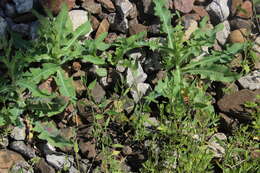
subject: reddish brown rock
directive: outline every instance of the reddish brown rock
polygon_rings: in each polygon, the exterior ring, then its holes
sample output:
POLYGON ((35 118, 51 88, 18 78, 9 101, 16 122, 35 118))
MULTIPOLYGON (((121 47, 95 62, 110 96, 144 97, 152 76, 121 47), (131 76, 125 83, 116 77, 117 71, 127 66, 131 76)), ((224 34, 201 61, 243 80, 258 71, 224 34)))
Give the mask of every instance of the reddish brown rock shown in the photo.
POLYGON ((107 19, 103 19, 99 26, 95 36, 95 38, 96 38, 100 37, 98 36, 105 32, 108 32, 110 24, 109 23, 107 19))
POLYGON ((201 17, 209 16, 208 13, 203 6, 193 6, 193 11, 201 17))
POLYGON ((242 29, 238 29, 231 32, 229 36, 229 42, 234 43, 242 43, 246 41, 247 31, 247 29, 243 28, 242 29))
POLYGON ((252 17, 253 15, 253 10, 252 3, 250 1, 246 1, 241 5, 241 9, 237 11, 237 16, 242 17, 240 18, 245 18, 247 19, 252 17))
POLYGON ((102 6, 110 12, 115 12, 115 10, 116 10, 114 5, 111 0, 97 0, 97 2, 101 3, 102 6))
POLYGON ((0 172, 3 173, 9 173, 11 167, 16 163, 20 161, 24 161, 24 158, 19 154, 10 150, 0 150, 0 172))
POLYGON ((191 12, 192 8, 193 10, 193 6, 194 0, 174 0, 174 5, 175 9, 180 11, 184 13, 188 13, 191 12))
POLYGON ((93 0, 85 0, 82 5, 82 7, 92 14, 100 14, 102 11, 101 5, 97 3, 93 0))
POLYGON ((243 2, 243 0, 232 0, 231 4, 232 2, 231 9, 231 13, 233 17, 236 13, 238 9, 239 9, 243 2))
POLYGON ((98 29, 98 28, 100 24, 99 20, 94 16, 91 15, 90 18, 92 26, 93 31, 94 30, 98 29))
POLYGON ((75 4, 75 0, 54 0, 56 1, 50 0, 40 0, 40 4, 45 8, 49 9, 50 10, 55 14, 57 14, 60 10, 62 4, 64 1, 67 5, 69 10, 73 8, 75 4))
POLYGON ((129 26, 129 34, 132 35, 138 34, 138 33, 147 31, 147 27, 141 24, 135 23, 137 24, 133 24, 129 26))

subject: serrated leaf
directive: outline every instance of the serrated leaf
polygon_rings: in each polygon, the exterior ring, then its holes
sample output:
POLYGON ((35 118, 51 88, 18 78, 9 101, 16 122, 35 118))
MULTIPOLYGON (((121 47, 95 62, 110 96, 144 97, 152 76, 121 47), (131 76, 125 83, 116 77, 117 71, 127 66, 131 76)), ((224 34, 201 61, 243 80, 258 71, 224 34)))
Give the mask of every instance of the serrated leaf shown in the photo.
POLYGON ((91 30, 91 25, 89 21, 85 23, 78 27, 73 33, 73 38, 69 40, 66 47, 65 46, 65 50, 69 49, 79 37, 84 35, 90 32, 91 30))
POLYGON ((30 77, 30 81, 35 82, 33 83, 38 84, 41 80, 45 80, 49 77, 55 73, 56 73, 59 68, 59 66, 55 64, 49 63, 44 63, 43 66, 43 68, 30 68, 31 73, 27 73, 26 75, 28 78, 28 76, 30 77))
POLYGON ((37 97, 45 97, 50 96, 46 93, 45 93, 39 89, 38 89, 37 85, 36 85, 31 82, 27 80, 20 80, 16 82, 17 85, 24 89, 28 89, 32 94, 32 96, 37 97))
POLYGON ((66 77, 65 72, 65 71, 60 69, 58 70, 57 71, 57 77, 55 77, 56 84, 57 84, 61 95, 64 96, 65 96, 73 100, 76 98, 76 94, 75 89, 73 86, 72 81, 72 79, 68 77, 66 77))
POLYGON ((55 22, 56 29, 57 33, 56 37, 57 39, 57 43, 60 44, 61 44, 61 38, 64 33, 64 29, 67 22, 68 16, 68 9, 65 3, 62 3, 61 8, 61 12, 60 10, 59 14, 56 19, 55 22))
POLYGON ((88 62, 92 63, 96 65, 100 65, 105 64, 105 60, 99 57, 90 55, 85 55, 87 56, 82 56, 82 59, 88 62))

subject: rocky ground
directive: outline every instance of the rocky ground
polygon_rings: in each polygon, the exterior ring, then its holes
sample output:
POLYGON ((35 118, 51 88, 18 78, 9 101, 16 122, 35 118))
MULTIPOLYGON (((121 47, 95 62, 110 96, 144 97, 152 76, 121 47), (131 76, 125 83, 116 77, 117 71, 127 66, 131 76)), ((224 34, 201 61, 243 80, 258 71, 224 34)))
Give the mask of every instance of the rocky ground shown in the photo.
MULTIPOLYGON (((221 51, 226 44, 252 41, 252 49, 255 53, 256 57, 255 61, 248 66, 248 73, 233 83, 214 83, 209 93, 215 98, 214 105, 221 122, 219 133, 215 133, 211 138, 216 137, 221 140, 225 140, 232 130, 242 123, 246 123, 251 121, 250 111, 243 106, 247 101, 256 101, 256 95, 260 94, 260 19, 255 16, 260 14, 260 3, 254 6, 251 0, 167 0, 167 8, 173 12, 179 11, 185 30, 185 39, 189 39, 190 35, 198 26, 203 17, 209 16, 211 27, 223 22, 225 28, 217 33, 214 49, 221 51)), ((145 39, 160 37, 160 21, 154 15, 153 4, 152 0, 58 0, 54 3, 50 0, 0 0, 0 36, 6 35, 8 29, 20 34, 27 39, 37 39, 38 20, 30 10, 34 9, 42 14, 44 7, 50 10, 55 15, 59 13, 62 2, 66 2, 69 8, 69 15, 75 28, 89 20, 92 24, 92 32, 88 37, 92 39, 98 38, 103 32, 109 32, 104 42, 113 43, 117 38, 128 37, 144 31, 148 32, 145 39)), ((21 168, 26 172, 54 173, 66 166, 69 173, 82 172, 91 172, 97 167, 102 167, 102 157, 96 143, 97 139, 90 134, 93 120, 89 114, 89 110, 78 102, 76 108, 68 107, 64 113, 53 120, 65 138, 71 138, 75 136, 73 129, 69 124, 72 120, 68 118, 69 114, 77 109, 78 116, 84 116, 83 120, 75 120, 78 125, 77 136, 80 156, 73 155, 73 147, 65 147, 58 149, 43 141, 28 141, 28 124, 23 118, 24 127, 13 127, 8 135, 1 135, 0 146, 0 173, 6 173, 11 170, 16 172, 21 168), (32 161, 36 157, 38 161, 32 167, 32 161)), ((131 85, 134 81, 140 83, 141 96, 134 90, 123 97, 121 109, 130 117, 135 106, 152 85, 156 84, 159 79, 163 78, 164 72, 161 68, 156 55, 152 56, 152 59, 141 59, 150 53, 138 51, 130 55, 140 59, 138 66, 139 78, 134 78, 131 70, 119 65, 107 68, 108 75, 100 78, 92 91, 94 102, 99 103, 107 94, 111 95, 110 102, 114 104, 117 97, 110 93, 117 79, 125 75, 127 84, 131 85)), ((147 155, 144 143, 132 143, 127 139, 131 129, 126 125, 123 130, 121 124, 112 124, 107 131, 114 137, 114 141, 126 144, 121 151, 123 158, 128 158, 124 165, 125 172, 140 172, 141 164, 147 160, 147 155)), ((241 69, 245 58, 243 54, 237 54, 229 68, 241 69)), ((213 142, 209 146, 215 151, 216 158, 221 158, 225 152, 224 148, 213 142)), ((72 67, 76 75, 86 71, 80 62, 73 62, 72 67)), ((75 84, 78 96, 86 92, 86 88, 79 79, 75 84)), ((96 112, 100 112, 99 108, 86 98, 79 99, 96 112)), ((260 153, 259 148, 251 152, 255 159, 259 159, 260 153)), ((51 90, 53 89, 45 82, 40 87, 51 90)), ((150 120, 156 123, 157 119, 151 118, 150 120)), ((90 75, 93 68, 87 70, 90 75)), ((108 104, 106 109, 110 109, 108 104)))

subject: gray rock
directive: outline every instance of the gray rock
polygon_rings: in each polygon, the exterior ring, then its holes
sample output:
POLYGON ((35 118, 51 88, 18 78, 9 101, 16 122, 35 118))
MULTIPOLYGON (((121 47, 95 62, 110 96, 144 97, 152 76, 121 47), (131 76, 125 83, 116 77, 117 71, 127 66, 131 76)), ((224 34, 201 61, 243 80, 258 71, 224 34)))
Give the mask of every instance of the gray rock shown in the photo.
POLYGON ((33 5, 33 0, 13 0, 14 4, 15 2, 16 11, 20 14, 28 12, 32 9, 33 5))
POLYGON ((141 0, 141 6, 143 10, 144 13, 147 14, 153 14, 153 9, 154 5, 152 0, 141 0))
POLYGON ((228 0, 213 0, 206 8, 206 9, 208 12, 211 18, 211 20, 216 20, 215 22, 217 23, 222 22, 228 18, 230 13, 230 10, 228 4, 228 0))
POLYGON ((26 157, 31 159, 32 158, 36 157, 35 151, 30 147, 26 145, 23 141, 15 141, 10 144, 10 148, 26 157))
POLYGON ((9 3, 6 3, 5 8, 5 13, 8 17, 12 17, 16 15, 16 10, 14 5, 9 3))
POLYGON ((108 20, 110 24, 111 29, 115 31, 118 31, 123 33, 127 33, 129 27, 128 22, 128 20, 115 13, 110 13, 108 16, 108 20))
POLYGON ((40 146, 40 150, 43 151, 43 152, 45 155, 57 153, 55 147, 54 148, 51 144, 47 143, 42 144, 40 146))
POLYGON ((37 37, 37 30, 39 26, 39 23, 37 22, 32 22, 30 26, 30 34, 29 34, 31 39, 36 39, 37 37))
POLYGON ((4 18, 0 16, 0 36, 1 36, 5 35, 7 28, 8 24, 7 26, 7 23, 4 18))
POLYGON ((20 161, 16 163, 15 163, 10 170, 11 173, 22 173, 20 172, 25 173, 34 173, 33 168, 25 161, 20 161))
POLYGON ((99 83, 96 83, 95 87, 91 90, 91 94, 93 98, 96 103, 100 103, 105 96, 106 92, 105 91, 99 83))
POLYGON ((71 166, 68 172, 71 173, 80 173, 79 170, 78 171, 75 167, 71 166))
POLYGON ((245 89, 255 90, 256 89, 260 89, 260 71, 254 71, 249 74, 243 77, 238 80, 239 84, 245 89))
POLYGON ((130 0, 115 0, 115 4, 117 9, 121 14, 123 18, 124 18, 128 17, 133 7, 133 6, 131 2, 128 1, 130 0))
POLYGON ((222 30, 218 32, 217 31, 216 37, 217 41, 223 46, 226 42, 230 33, 230 26, 228 21, 227 20, 221 23, 225 26, 224 27, 223 30, 222 30))
POLYGON ((132 88, 130 91, 131 94, 133 98, 136 103, 143 97, 150 87, 150 85, 146 83, 138 83, 136 88, 132 88))
POLYGON ((87 159, 82 159, 81 161, 80 159, 80 163, 79 166, 80 164, 79 168, 80 166, 80 171, 83 172, 88 172, 90 167, 91 167, 91 164, 89 160, 87 159))
POLYGON ((26 24, 20 23, 22 24, 13 24, 11 27, 12 31, 14 31, 23 35, 24 36, 29 36, 30 32, 30 24, 26 24))
POLYGON ((42 157, 39 162, 35 165, 35 171, 38 173, 47 173, 45 172, 50 173, 55 173, 55 169, 46 163, 46 162, 42 157))
POLYGON ((231 20, 230 19, 230 24, 231 30, 233 30, 245 28, 249 31, 251 31, 253 24, 254 23, 250 20, 247 20, 239 18, 235 18, 231 20))
POLYGON ((59 170, 66 166, 68 168, 69 168, 73 165, 72 164, 74 161, 73 157, 64 155, 60 155, 50 154, 51 155, 46 155, 46 161, 55 168, 59 170))
POLYGON ((23 123, 22 127, 14 127, 11 132, 10 137, 13 138, 13 139, 18 141, 19 140, 25 140, 26 136, 26 128, 24 124, 23 123))

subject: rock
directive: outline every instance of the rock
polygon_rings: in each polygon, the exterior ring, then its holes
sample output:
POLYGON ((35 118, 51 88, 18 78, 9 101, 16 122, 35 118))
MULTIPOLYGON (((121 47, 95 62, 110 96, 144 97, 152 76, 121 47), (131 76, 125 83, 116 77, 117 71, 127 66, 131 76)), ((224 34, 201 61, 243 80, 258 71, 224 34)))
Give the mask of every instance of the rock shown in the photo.
POLYGON ((228 0, 213 0, 206 8, 206 9, 208 12, 212 21, 214 22, 212 23, 217 23, 225 21, 229 16, 230 13, 228 5, 228 0))
POLYGON ((245 1, 241 6, 241 10, 238 10, 237 12, 237 16, 241 17, 242 18, 248 19, 252 17, 253 15, 253 7, 251 1, 245 1))
POLYGON ((113 32, 109 32, 107 36, 104 41, 106 41, 104 42, 110 44, 113 43, 118 37, 118 35, 117 34, 113 32))
POLYGON ((22 14, 17 16, 13 18, 13 21, 16 23, 28 23, 36 20, 37 18, 31 13, 24 13, 26 14, 22 14))
MULTIPOLYGON (((72 22, 73 28, 73 30, 75 30, 80 26, 88 21, 88 13, 86 11, 82 10, 73 10, 69 12, 69 15, 72 22)), ((91 31, 84 36, 86 37, 90 36, 88 35, 92 32, 92 28, 91 31)))
POLYGON ((96 103, 100 103, 104 97, 105 97, 106 93, 105 91, 99 83, 96 83, 95 87, 91 90, 91 94, 93 98, 96 103))
POLYGON ((154 117, 149 117, 147 121, 145 121, 143 125, 148 128, 150 128, 154 126, 158 126, 160 124, 158 120, 154 117))
POLYGON ((80 95, 86 90, 86 88, 82 80, 73 80, 73 86, 75 87, 76 91, 77 94, 80 95))
POLYGON ((123 33, 127 33, 129 25, 128 27, 128 20, 125 18, 120 17, 120 16, 115 13, 110 13, 108 17, 108 20, 111 26, 111 29, 115 31, 118 31, 123 33))
POLYGON ((34 173, 33 168, 25 161, 19 161, 15 163, 10 170, 11 173, 22 173, 20 172, 25 173, 34 173))
POLYGON ((146 79, 147 78, 147 74, 145 73, 144 72, 139 62, 138 63, 138 68, 135 70, 128 68, 127 72, 126 81, 129 87, 131 87, 131 89, 130 91, 133 97, 135 102, 138 102, 140 99, 146 92, 150 86, 149 84, 143 83, 146 79))
POLYGON ((128 18, 129 16, 129 19, 133 19, 137 18, 138 14, 137 7, 133 2, 132 7, 129 13, 129 14, 128 18))
POLYGON ((145 14, 153 14, 154 5, 152 0, 141 0, 140 10, 141 8, 145 14))
POLYGON ((48 165, 46 161, 42 158, 42 160, 41 158, 39 162, 37 162, 37 164, 35 166, 35 171, 38 173, 55 173, 55 169, 53 168, 49 165, 48 165))
POLYGON ((97 2, 101 3, 101 4, 107 11, 111 13, 115 12, 115 10, 116 10, 114 5, 111 0, 97 0, 97 2))
POLYGON ((150 34, 154 34, 155 35, 160 33, 160 24, 153 24, 148 26, 148 31, 150 34))
POLYGON ((185 31, 183 40, 187 41, 188 40, 189 40, 192 33, 198 29, 198 23, 194 20, 190 20, 189 22, 189 26, 186 31, 185 31))
POLYGON ((254 71, 249 74, 245 76, 244 76, 238 80, 239 84, 245 89, 256 90, 256 89, 260 89, 260 71, 254 71))
POLYGON ((223 30, 220 31, 216 33, 216 38, 217 40, 220 44, 221 45, 223 46, 226 42, 229 36, 230 32, 230 26, 228 21, 227 20, 221 23, 225 26, 224 27, 223 30))
POLYGON ((10 144, 10 148, 15 151, 16 151, 21 154, 25 157, 30 158, 30 159, 36 157, 35 151, 30 147, 26 145, 23 141, 15 141, 10 144))
POLYGON ((107 32, 108 32, 110 26, 109 22, 106 18, 104 19, 103 19, 99 26, 95 36, 95 39, 99 37, 102 33, 107 32))
POLYGON ((231 30, 233 30, 245 28, 249 31, 251 31, 252 25, 253 27, 253 22, 251 20, 247 20, 239 18, 233 18, 235 19, 231 20, 230 21, 231 30))
POLYGON ((230 33, 229 38, 229 42, 232 43, 242 43, 246 41, 245 35, 246 37, 247 33, 247 30, 244 28, 236 30, 235 30, 230 33))
POLYGON ((37 32, 38 30, 39 24, 36 20, 36 22, 32 22, 30 26, 30 34, 29 34, 31 39, 36 39, 37 37, 37 32))
POLYGON ((134 35, 139 33, 142 32, 146 32, 147 31, 147 27, 141 24, 135 23, 137 24, 133 24, 129 23, 129 33, 130 35, 134 35))
POLYGON ((257 69, 260 70, 260 36, 259 36, 255 39, 253 47, 252 48, 252 49, 255 53, 256 58, 254 66, 256 70, 257 69))
POLYGON ((20 14, 28 12, 32 9, 33 5, 33 0, 13 0, 14 4, 15 2, 15 7, 18 14, 20 14))
POLYGON ((233 17, 236 13, 238 9, 239 9, 243 2, 243 0, 232 0, 231 3, 231 13, 233 17))
POLYGON ((61 169, 64 167, 70 168, 72 164, 74 161, 73 157, 64 155, 62 154, 58 155, 52 154, 48 154, 50 155, 46 155, 46 161, 56 169, 60 170, 61 169))
POLYGON ((29 36, 30 32, 30 25, 29 24, 25 24, 21 23, 19 24, 13 24, 11 27, 12 31, 19 33, 24 36, 29 36))
POLYGON ((99 26, 100 22, 99 21, 95 16, 91 15, 90 18, 90 19, 92 26, 93 30, 97 30, 99 26))
POLYGON ((3 149, 5 150, 0 150, 0 172, 3 173, 9 173, 9 171, 15 163, 19 162, 20 161, 24 161, 24 158, 19 154, 15 152, 8 150, 3 149))
POLYGON ((54 148, 51 144, 47 143, 42 144, 40 146, 40 150, 43 151, 43 152, 45 155, 57 153, 55 147, 54 148))
POLYGON ((5 8, 5 14, 9 17, 14 17, 16 14, 16 10, 14 4, 8 3, 6 3, 5 8))
POLYGON ((221 128, 225 129, 227 131, 231 132, 238 127, 239 123, 237 119, 233 119, 226 115, 222 113, 220 113, 220 118, 221 116, 220 122, 221 128))
POLYGON ((5 35, 7 30, 7 26, 8 26, 6 21, 5 20, 5 19, 0 16, 0 36, 1 36, 5 35))
POLYGON ((75 4, 75 0, 55 0, 55 2, 52 0, 39 0, 41 5, 46 8, 50 10, 55 14, 59 14, 57 13, 59 12, 61 8, 61 4, 65 2, 68 7, 69 12, 72 8, 73 8, 75 4))
POLYGON ((5 136, 0 136, 0 149, 4 149, 9 145, 9 141, 7 137, 5 136))
POLYGON ((124 146, 124 149, 123 147, 122 151, 125 156, 130 155, 134 152, 133 151, 131 147, 129 146, 124 146))
POLYGON ((201 17, 204 18, 202 17, 209 16, 209 14, 208 13, 203 6, 193 6, 193 11, 201 17))
POLYGON ((175 9, 176 9, 182 12, 183 13, 187 13, 192 12, 190 11, 194 8, 193 7, 194 0, 174 0, 174 5, 175 9))
POLYGON ((89 13, 94 14, 98 14, 102 13, 102 9, 100 4, 97 3, 93 0, 84 0, 83 5, 82 3, 82 7, 88 11, 89 13))
POLYGON ((22 127, 14 127, 11 132, 10 137, 14 139, 15 140, 25 140, 26 136, 26 128, 24 124, 23 125, 22 127))
POLYGON ((81 159, 80 162, 80 166, 79 164, 80 170, 80 171, 86 173, 84 172, 88 172, 88 171, 92 165, 90 164, 88 159, 81 159))
POLYGON ((255 10, 257 15, 258 14, 259 16, 260 12, 260 3, 259 3, 255 5, 255 10))
POLYGON ((227 139, 227 138, 224 133, 216 133, 218 134, 214 134, 210 139, 208 143, 208 147, 213 153, 215 158, 222 158, 225 154, 225 148, 220 144, 223 144, 218 142, 221 141, 226 141, 227 139))
POLYGON ((220 110, 222 112, 229 116, 236 118, 239 120, 245 120, 247 121, 252 119, 250 110, 249 110, 243 106, 247 101, 252 102, 256 101, 256 95, 260 93, 260 90, 256 90, 254 93, 253 91, 246 89, 244 89, 237 92, 235 92, 229 95, 226 95, 221 99, 217 102, 218 107, 220 110))
MULTIPOLYGON (((61 137, 62 137, 67 140, 69 141, 73 140, 73 137, 74 139, 76 135, 75 130, 73 127, 66 127, 68 128, 64 128, 60 129, 60 131, 61 137)), ((72 146, 66 146, 59 149, 63 150, 61 151, 68 153, 66 152, 70 152, 74 149, 73 148, 72 146)))
POLYGON ((68 171, 68 173, 80 173, 75 167, 71 166, 68 171))
POLYGON ((124 18, 128 17, 133 7, 132 3, 129 2, 129 0, 115 0, 115 4, 117 9, 122 16, 122 18, 124 18))
POLYGON ((96 149, 96 148, 95 144, 91 143, 90 141, 86 141, 80 140, 79 144, 79 148, 83 155, 90 159, 91 158, 95 158, 97 156, 96 149))

